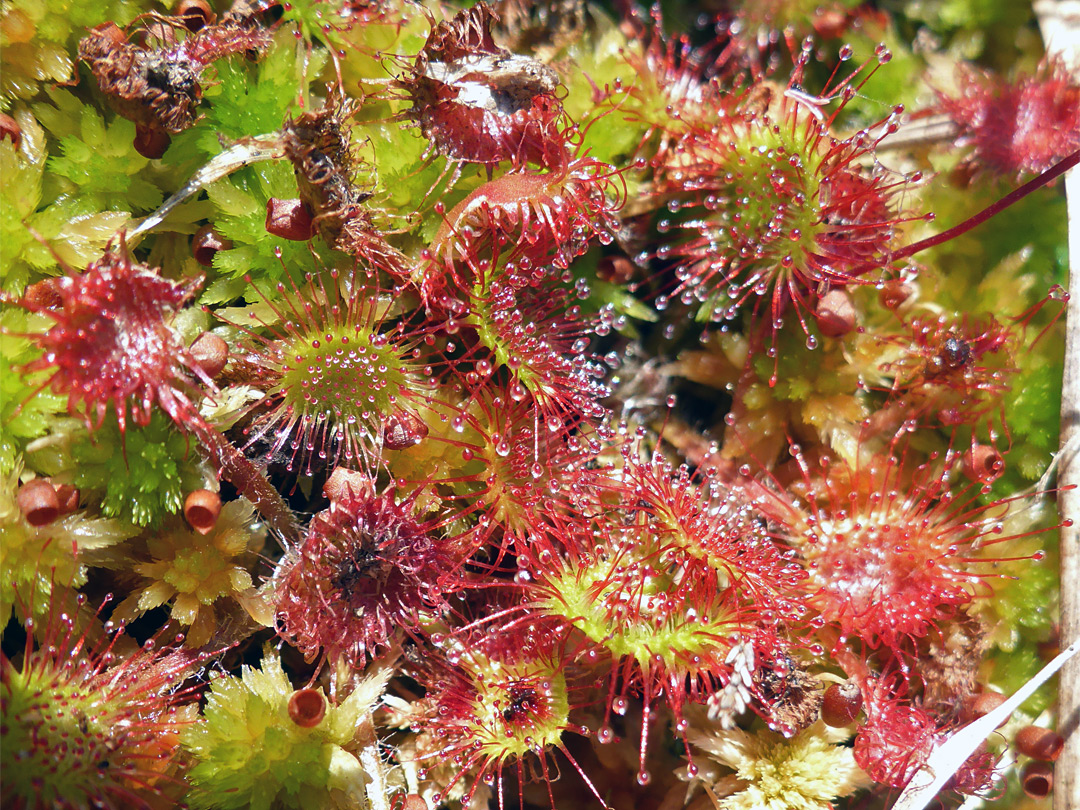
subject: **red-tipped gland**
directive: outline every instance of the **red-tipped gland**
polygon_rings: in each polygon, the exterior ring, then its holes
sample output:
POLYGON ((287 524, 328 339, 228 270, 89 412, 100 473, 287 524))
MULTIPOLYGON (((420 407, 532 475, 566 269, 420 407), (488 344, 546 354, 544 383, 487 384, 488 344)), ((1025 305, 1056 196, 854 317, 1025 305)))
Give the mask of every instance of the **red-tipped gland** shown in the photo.
POLYGON ((186 29, 193 33, 198 31, 208 25, 212 25, 216 20, 216 14, 205 0, 180 0, 175 9, 176 16, 181 18, 186 29))
POLYGON ((816 310, 817 323, 820 330, 826 337, 839 338, 853 331, 857 325, 857 314, 851 297, 845 290, 835 289, 823 296, 818 303, 816 310))
POLYGON ((1036 800, 1045 798, 1050 795, 1053 789, 1053 766, 1044 762, 1031 762, 1022 769, 1020 780, 1024 792, 1028 797, 1036 800))
POLYGON ((314 234, 313 215, 309 208, 299 199, 284 200, 276 198, 270 198, 267 202, 265 228, 269 234, 293 241, 309 241, 314 234))
POLYGON ((1062 736, 1052 730, 1032 725, 1028 725, 1018 731, 1015 740, 1016 747, 1019 752, 1034 759, 1050 762, 1056 761, 1064 746, 1064 740, 1062 736))
POLYGON ((36 527, 44 526, 53 522, 61 514, 60 502, 55 489, 48 481, 41 479, 35 479, 21 486, 18 491, 17 498, 17 504, 24 517, 29 524, 36 527))
POLYGON ((218 494, 204 489, 198 489, 189 493, 185 500, 183 512, 188 524, 196 531, 204 535, 208 534, 215 526, 221 510, 221 501, 218 494))
POLYGON ((75 511, 79 508, 81 497, 81 493, 79 489, 69 484, 53 484, 59 502, 60 516, 62 517, 75 511))
POLYGON ((1004 471, 1006 463, 1000 453, 992 446, 975 444, 964 456, 962 466, 964 474, 971 480, 986 483, 994 482, 1004 471))
POLYGON ((289 699, 287 708, 290 719, 298 726, 305 728, 312 728, 318 726, 326 715, 327 701, 321 690, 306 688, 292 693, 289 699))
POLYGON ((215 378, 224 370, 229 358, 229 346, 221 337, 209 332, 204 332, 189 346, 189 351, 201 370, 211 379, 215 378))
POLYGON ((202 267, 211 267, 215 256, 218 251, 231 249, 233 245, 232 241, 224 238, 214 230, 212 226, 208 224, 200 228, 195 234, 192 240, 191 249, 194 258, 202 267))
POLYGON ((858 716, 862 708, 863 698, 860 687, 853 680, 842 684, 833 684, 826 689, 821 707, 821 716, 824 723, 829 726, 839 728, 851 725, 858 716))
POLYGON ((879 294, 879 301, 884 308, 895 311, 902 307, 915 293, 914 287, 909 283, 897 280, 891 280, 884 283, 879 294))
POLYGON ((4 113, 0 113, 0 140, 7 139, 11 140, 13 145, 17 150, 21 142, 21 128, 14 118, 4 113))
POLYGON ((399 412, 388 416, 383 425, 383 441, 385 449, 394 450, 403 450, 413 447, 421 442, 428 434, 428 427, 418 416, 409 412, 399 412))
MULTIPOLYGON (((991 691, 978 694, 968 700, 962 713, 962 721, 971 722, 995 710, 1007 700, 1007 696, 1000 693, 991 691)), ((1007 722, 1007 717, 998 724, 999 728, 1007 722)))
POLYGON ((137 126, 133 145, 136 151, 142 156, 152 160, 161 158, 171 143, 171 139, 168 133, 161 129, 141 126, 137 126))

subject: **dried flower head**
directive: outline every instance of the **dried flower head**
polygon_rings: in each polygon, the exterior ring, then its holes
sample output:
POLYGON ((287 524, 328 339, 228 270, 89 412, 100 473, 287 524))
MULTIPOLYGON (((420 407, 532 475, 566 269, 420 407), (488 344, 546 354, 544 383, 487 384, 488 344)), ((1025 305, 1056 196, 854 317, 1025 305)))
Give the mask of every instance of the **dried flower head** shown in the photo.
POLYGON ((408 74, 397 82, 414 104, 407 114, 418 123, 432 150, 455 161, 493 165, 508 160, 518 167, 530 163, 551 167, 563 161, 563 140, 559 135, 563 110, 556 92, 561 82, 555 70, 530 58, 513 54, 493 42, 490 28, 496 16, 488 4, 483 2, 460 12, 453 19, 435 24, 408 74))

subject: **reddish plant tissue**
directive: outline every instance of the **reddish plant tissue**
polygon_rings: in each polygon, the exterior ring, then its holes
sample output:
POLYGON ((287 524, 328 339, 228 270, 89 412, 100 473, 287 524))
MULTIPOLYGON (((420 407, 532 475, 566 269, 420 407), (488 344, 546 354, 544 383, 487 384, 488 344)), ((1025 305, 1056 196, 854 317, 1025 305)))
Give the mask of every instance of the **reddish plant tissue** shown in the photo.
MULTIPOLYGON (((906 111, 888 92, 924 99, 935 41, 974 42, 920 5, 920 52, 898 37, 915 19, 903 3, 851 11, 849 3, 682 4, 689 29, 668 34, 659 8, 513 0, 456 7, 358 0, 212 5, 183 0, 174 11, 92 22, 70 39, 95 82, 72 90, 19 74, 21 56, 42 72, 63 49, 56 15, 5 11, 0 162, 11 175, 0 336, 18 374, 0 379, 0 429, 1 618, 25 615, 18 583, 50 581, 42 560, 61 560, 78 573, 73 585, 52 584, 55 616, 3 646, 5 807, 214 807, 322 805, 462 810, 489 807, 833 808, 886 806, 954 731, 1002 702, 1053 636, 1052 587, 1036 566, 1050 522, 1034 484, 1053 461, 1060 327, 1042 307, 1061 255, 1049 213, 1061 208, 1049 184, 1080 158, 1080 92, 1056 61, 1010 83, 964 66, 955 96, 940 93, 932 110, 906 111), (222 673, 195 672, 208 655, 90 640, 79 590, 138 601, 141 627, 195 605, 239 604, 214 624, 222 673), (123 453, 84 452, 85 428, 147 426, 159 410, 182 432, 152 443, 125 431, 123 453), (118 491, 168 500, 138 533, 111 512, 118 491), (953 119, 941 142, 911 149, 903 138, 931 111, 953 119), (132 593, 134 574, 167 546, 165 577, 132 593), (135 142, 115 153, 102 147, 119 115, 135 123, 135 142), (166 198, 161 208, 94 252, 118 223, 166 198), (33 237, 79 259, 60 276, 33 237), (1007 209, 1031 234, 982 224, 1007 209), (155 164, 121 175, 132 147, 155 164), (930 220, 980 211, 933 235, 930 220), (1003 197, 992 183, 1039 175, 1003 197), (177 743, 188 721, 198 723, 198 746, 177 743)), ((1025 716, 975 752, 948 787, 979 796, 993 792, 995 759, 1010 744, 1023 755, 1024 790, 1045 795, 1064 737, 1025 716)))
POLYGON ((123 431, 129 416, 136 425, 148 425, 156 406, 182 427, 198 423, 201 419, 188 394, 194 390, 194 377, 213 385, 169 324, 169 318, 192 299, 201 282, 197 279, 182 283, 166 279, 147 266, 135 262, 122 238, 84 271, 43 283, 40 289, 31 289, 14 303, 30 311, 47 315, 55 324, 45 333, 31 336, 44 354, 24 367, 23 372, 51 371, 45 386, 67 398, 70 413, 81 413, 90 427, 100 428, 111 405, 123 431))

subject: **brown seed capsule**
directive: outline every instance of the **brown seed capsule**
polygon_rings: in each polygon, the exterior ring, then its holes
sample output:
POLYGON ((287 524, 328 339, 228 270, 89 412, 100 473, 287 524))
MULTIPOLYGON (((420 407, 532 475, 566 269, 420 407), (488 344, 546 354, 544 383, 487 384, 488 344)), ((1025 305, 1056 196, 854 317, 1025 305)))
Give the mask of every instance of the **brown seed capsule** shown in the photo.
MULTIPOLYGON (((989 691, 972 696, 967 702, 962 713, 962 721, 971 722, 993 711, 1007 700, 1007 696, 997 692, 989 691)), ((998 727, 1005 724, 1008 718, 1004 718, 998 727)))
POLYGON ((222 372, 229 359, 229 350, 228 345, 222 338, 209 332, 204 332, 196 338, 189 348, 191 354, 202 370, 209 378, 214 379, 222 372))
POLYGON ((277 198, 270 198, 267 202, 266 208, 267 214, 265 224, 266 231, 278 237, 294 241, 307 241, 313 237, 313 215, 309 208, 299 199, 282 200, 277 198))
POLYGON ((383 425, 383 442, 386 449, 393 450, 403 450, 419 444, 428 434, 428 427, 419 417, 412 413, 403 411, 393 414, 386 419, 383 425))
POLYGON ((825 336, 837 338, 847 334, 854 330, 857 325, 857 314, 851 297, 846 291, 837 289, 826 293, 819 301, 816 310, 816 319, 820 330, 825 336))
POLYGON ((53 522, 60 515, 60 503, 55 488, 47 481, 43 479, 35 479, 19 487, 17 495, 17 505, 29 524, 36 527, 43 526, 53 522))
POLYGON ((401 810, 428 810, 428 805, 422 797, 416 794, 409 794, 404 797, 401 810))
POLYGON ((371 478, 365 474, 342 467, 336 467, 324 485, 323 491, 327 498, 333 501, 341 500, 347 493, 362 494, 370 496, 374 494, 371 478))
POLYGON ((851 681, 841 684, 832 684, 826 689, 821 707, 821 717, 825 724, 834 727, 845 727, 851 724, 859 714, 862 708, 863 700, 860 687, 851 681))
POLYGON ((79 508, 81 497, 81 493, 79 489, 69 484, 53 484, 59 502, 60 516, 72 513, 79 508))
POLYGON ((152 160, 161 158, 171 143, 171 137, 161 129, 136 126, 136 133, 133 143, 135 149, 142 156, 152 160))
POLYGON ((312 728, 318 725, 326 715, 327 701, 321 690, 307 688, 292 692, 288 702, 288 713, 291 720, 298 726, 305 728, 312 728))
POLYGON ((232 241, 224 238, 214 230, 212 226, 208 224, 201 227, 195 234, 192 240, 191 249, 194 258, 201 266, 208 267, 212 266, 214 256, 218 251, 231 249, 233 245, 232 241))
POLYGON ((1021 772, 1020 781, 1025 794, 1032 799, 1043 799, 1050 795, 1053 789, 1053 766, 1044 762, 1029 762, 1021 772))
POLYGON ((636 274, 636 269, 634 265, 628 258, 620 256, 602 257, 597 264, 596 273, 599 279, 616 284, 625 284, 630 282, 636 274))
POLYGON ((971 480, 989 483, 997 479, 1004 472, 1005 466, 1004 459, 993 446, 975 444, 963 456, 962 468, 965 475, 971 480))
POLYGON ((1034 759, 1052 762, 1057 760, 1064 746, 1064 740, 1062 736, 1052 730, 1032 725, 1028 725, 1018 731, 1015 738, 1015 746, 1019 752, 1034 759))
POLYGON ((183 512, 186 520, 193 529, 201 534, 208 534, 215 526, 221 510, 221 501, 218 494, 204 489, 197 489, 188 494, 185 500, 183 512))
POLYGON ((915 290, 913 286, 907 283, 897 280, 892 280, 884 283, 879 294, 879 300, 882 306, 890 310, 894 310, 898 309, 914 294, 915 290))
POLYGON ((21 128, 15 119, 4 113, 0 113, 0 140, 9 138, 14 146, 17 150, 21 142, 21 128))
POLYGON ((216 14, 205 0, 180 0, 175 9, 176 16, 181 17, 185 28, 191 32, 196 32, 208 25, 212 25, 216 20, 216 14))

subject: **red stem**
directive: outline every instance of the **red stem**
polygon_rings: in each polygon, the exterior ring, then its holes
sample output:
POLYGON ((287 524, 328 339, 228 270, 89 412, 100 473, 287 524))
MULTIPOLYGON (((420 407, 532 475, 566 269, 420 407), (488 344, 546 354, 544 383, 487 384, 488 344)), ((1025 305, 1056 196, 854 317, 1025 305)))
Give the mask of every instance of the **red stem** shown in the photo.
POLYGON ((926 249, 948 241, 972 229, 1023 198, 1037 189, 1051 182, 1075 166, 1080 162, 1080 150, 1073 153, 1054 166, 1008 194, 987 208, 952 228, 909 245, 894 252, 891 257, 893 261, 905 258, 926 249))

